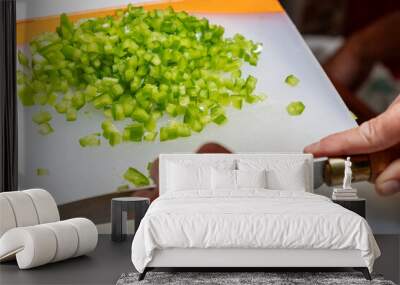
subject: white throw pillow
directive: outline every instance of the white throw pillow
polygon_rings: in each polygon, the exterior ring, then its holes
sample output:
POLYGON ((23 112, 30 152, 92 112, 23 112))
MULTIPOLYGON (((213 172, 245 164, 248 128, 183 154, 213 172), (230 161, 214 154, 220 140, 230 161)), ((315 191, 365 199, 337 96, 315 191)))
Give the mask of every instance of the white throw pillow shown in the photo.
POLYGON ((291 169, 286 169, 285 171, 277 170, 269 170, 267 173, 268 188, 274 190, 279 190, 302 191, 306 191, 305 184, 306 186, 306 180, 304 173, 303 166, 299 167, 301 166, 291 169))
POLYGON ((285 160, 275 159, 238 159, 238 170, 258 170, 267 169, 267 189, 279 190, 302 191, 306 191, 308 181, 307 178, 307 165, 303 159, 289 159, 285 160))
POLYGON ((237 187, 240 189, 241 188, 267 188, 267 172, 264 168, 263 170, 236 170, 237 187))
POLYGON ((211 189, 211 167, 204 166, 184 165, 172 163, 168 163, 168 170, 167 185, 168 191, 181 191, 190 190, 197 189, 195 190, 207 189, 211 189))
POLYGON ((212 189, 215 190, 223 189, 228 190, 236 190, 237 186, 236 185, 236 170, 226 169, 220 169, 212 168, 212 173, 211 177, 212 185, 212 189))

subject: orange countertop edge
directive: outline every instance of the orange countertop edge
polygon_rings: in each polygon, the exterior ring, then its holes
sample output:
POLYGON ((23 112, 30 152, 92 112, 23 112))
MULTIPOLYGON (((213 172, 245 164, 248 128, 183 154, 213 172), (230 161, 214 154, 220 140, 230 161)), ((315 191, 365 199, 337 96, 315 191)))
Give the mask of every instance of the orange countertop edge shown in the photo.
MULTIPOLYGON (((227 0, 180 0, 174 1, 168 0, 144 3, 139 4, 148 10, 157 9, 165 9, 170 6, 175 10, 179 11, 183 10, 188 12, 197 13, 216 13, 233 14, 256 13, 280 13, 284 11, 278 0, 227 0)), ((59 15, 48 16, 28 19, 17 20, 17 44, 22 45, 27 43, 41 33, 54 31, 59 24, 59 15)), ((120 7, 111 7, 85 11, 68 13, 69 17, 73 21, 86 18, 102 17, 110 15, 114 15, 117 10, 126 8, 125 5, 120 7)))

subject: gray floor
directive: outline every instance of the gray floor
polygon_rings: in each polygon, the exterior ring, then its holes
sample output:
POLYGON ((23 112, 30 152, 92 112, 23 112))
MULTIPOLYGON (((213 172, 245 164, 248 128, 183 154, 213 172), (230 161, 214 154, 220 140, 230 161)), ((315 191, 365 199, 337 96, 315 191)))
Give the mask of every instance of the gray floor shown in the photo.
POLYGON ((400 235, 375 235, 375 238, 378 244, 381 251, 381 257, 377 259, 374 265, 374 271, 375 271, 383 275, 385 278, 394 282, 397 284, 400 284, 400 235))
POLYGON ((95 251, 87 256, 83 256, 72 259, 27 270, 19 270, 15 262, 11 262, 0 264, 0 285, 17 284, 115 284, 122 273, 134 271, 130 258, 131 239, 124 242, 118 243, 112 242, 109 235, 100 235, 98 245, 95 251))
MULTIPOLYGON (((28 270, 19 270, 15 262, 11 262, 0 264, 0 285, 17 284, 115 284, 117 280, 122 273, 135 271, 130 259, 130 254, 131 238, 124 242, 119 243, 111 242, 109 235, 100 235, 99 239, 99 243, 96 250, 87 256, 80 257, 28 270)), ((399 283, 400 275, 400 236, 396 235, 377 235, 376 239, 382 251, 382 257, 377 260, 375 266, 375 272, 383 274, 386 279, 399 283)))

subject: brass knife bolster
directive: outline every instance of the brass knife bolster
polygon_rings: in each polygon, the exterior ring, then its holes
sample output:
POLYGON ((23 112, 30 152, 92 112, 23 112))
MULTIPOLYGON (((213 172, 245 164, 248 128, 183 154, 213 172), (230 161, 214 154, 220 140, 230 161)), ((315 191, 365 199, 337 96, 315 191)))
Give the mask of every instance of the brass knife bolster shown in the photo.
MULTIPOLYGON (((342 158, 330 158, 328 159, 324 168, 324 181, 328 186, 339 185, 343 183, 345 165, 344 163, 346 158, 342 158)), ((352 168, 352 182, 365 181, 371 180, 372 174, 371 165, 369 156, 364 155, 351 156, 352 168)))

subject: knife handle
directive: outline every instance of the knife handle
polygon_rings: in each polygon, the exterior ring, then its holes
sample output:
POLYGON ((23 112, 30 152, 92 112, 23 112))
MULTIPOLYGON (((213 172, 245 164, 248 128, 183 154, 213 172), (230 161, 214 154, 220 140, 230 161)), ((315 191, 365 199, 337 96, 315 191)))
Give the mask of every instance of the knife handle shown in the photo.
MULTIPOLYGON (((400 157, 400 145, 387 150, 370 154, 350 156, 352 163, 352 182, 367 181, 373 182, 386 167, 394 160, 400 157)), ((344 171, 345 167, 344 164, 346 157, 337 157, 333 158, 328 158, 328 159, 324 167, 324 181, 328 186, 339 185, 343 183, 344 171)))

